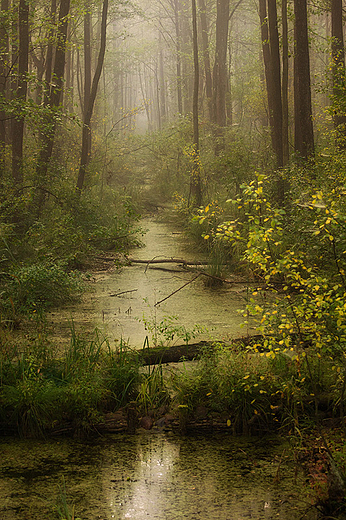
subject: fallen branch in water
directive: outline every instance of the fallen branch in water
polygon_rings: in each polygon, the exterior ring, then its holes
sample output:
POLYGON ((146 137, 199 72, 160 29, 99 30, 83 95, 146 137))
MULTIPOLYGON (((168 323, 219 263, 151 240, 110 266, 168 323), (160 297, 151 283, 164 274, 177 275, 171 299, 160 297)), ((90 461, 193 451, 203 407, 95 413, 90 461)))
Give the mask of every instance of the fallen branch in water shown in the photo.
POLYGON ((127 293, 130 293, 138 291, 138 289, 133 289, 135 290, 129 290, 123 291, 115 294, 111 294, 108 296, 112 297, 116 297, 127 293))
POLYGON ((188 285, 195 281, 201 274, 200 272, 199 274, 179 288, 170 294, 169 295, 158 302, 155 303, 155 307, 165 301, 172 296, 188 285))
POLYGON ((188 270, 184 269, 180 270, 172 269, 162 267, 158 267, 154 266, 156 267, 151 267, 152 270, 160 270, 168 272, 177 273, 186 273, 186 271, 191 272, 197 272, 201 275, 202 275, 219 282, 231 284, 239 283, 240 284, 245 285, 245 281, 238 281, 230 280, 218 276, 212 275, 204 271, 197 268, 189 268, 188 270))
POLYGON ((127 260, 131 263, 145 264, 150 265, 150 264, 171 263, 175 263, 182 264, 188 266, 207 265, 210 263, 206 262, 199 261, 197 262, 193 262, 187 261, 183 259, 171 258, 163 258, 159 259, 158 257, 154 257, 153 259, 149 260, 136 259, 129 257, 127 260))

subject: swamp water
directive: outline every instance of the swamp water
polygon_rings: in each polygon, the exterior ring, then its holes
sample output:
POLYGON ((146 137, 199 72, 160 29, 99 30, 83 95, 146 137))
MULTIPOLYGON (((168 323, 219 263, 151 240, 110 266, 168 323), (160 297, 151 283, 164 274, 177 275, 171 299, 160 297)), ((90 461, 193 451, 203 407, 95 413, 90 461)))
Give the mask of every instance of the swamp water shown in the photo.
MULTIPOLYGON (((246 335, 247 331, 240 326, 244 320, 238 310, 243 308, 246 300, 246 288, 238 284, 232 285, 228 284, 214 288, 206 286, 203 275, 171 296, 161 304, 154 305, 196 277, 196 272, 185 272, 175 264, 134 264, 129 267, 98 273, 94 277, 93 292, 85 297, 82 303, 50 315, 49 322, 55 327, 57 336, 69 336, 71 320, 77 331, 92 330, 96 327, 109 338, 110 342, 122 339, 132 347, 141 348, 147 335, 152 347, 152 339, 147 327, 154 328, 164 320, 168 320, 172 329, 184 326, 187 331, 192 331, 196 325, 204 327, 204 332, 196 336, 195 340, 215 338, 219 340, 226 340, 232 337, 246 335)), ((197 264, 206 259, 193 249, 182 233, 176 233, 171 224, 154 219, 141 221, 142 228, 147 231, 143 237, 143 247, 134 249, 128 256, 140 260, 180 258, 197 264)), ((175 336, 173 343, 184 344, 183 331, 180 331, 180 337, 175 336)))
MULTIPOLYGON (((302 480, 296 481, 295 466, 280 438, 235 438, 225 434, 181 437, 152 430, 131 436, 120 434, 102 436, 86 442, 62 438, 36 441, 7 438, 0 439, 0 520, 59 520, 56 508, 58 497, 65 484, 67 504, 75 506, 75 519, 88 520, 142 520, 146 519, 157 520, 222 520, 269 519, 294 520, 302 518, 309 505, 302 492, 302 480)), ((128 267, 95 275, 94 292, 86 297, 81 304, 51 315, 50 320, 55 328, 56 338, 65 343, 70 334, 69 320, 73 320, 76 331, 92 331, 96 326, 109 337, 109 341, 129 340, 130 346, 141 347, 148 332, 143 324, 143 314, 152 324, 159 323, 167 316, 178 316, 178 323, 191 330, 197 323, 210 329, 201 337, 225 339, 247 333, 239 327, 243 319, 236 311, 244 305, 244 295, 237 286, 226 286, 213 289, 205 286, 201 277, 155 307, 155 303, 164 298, 193 278, 196 274, 185 272, 174 273, 156 269, 148 269, 141 263, 128 267)), ((151 220, 142 224, 149 231, 144 237, 145 247, 132 251, 131 256, 140 259, 181 257, 189 261, 196 261, 195 254, 181 235, 177 235, 167 223, 151 220)), ((304 516, 306 520, 314 519, 312 511, 310 516, 304 516)), ((179 337, 176 342, 184 343, 179 337)))
POLYGON ((69 439, 39 441, 25 440, 0 439, 0 520, 50 520, 58 517, 55 510, 60 490, 65 486, 67 503, 75 508, 75 517, 84 520, 143 520, 147 519, 156 520, 215 520, 278 519, 282 520, 315 519, 313 511, 309 509, 309 500, 303 496, 301 475, 295 475, 295 467, 287 449, 278 438, 235 438, 227 435, 199 436, 177 436, 154 432, 131 436, 119 434, 97 438, 87 443, 69 439))

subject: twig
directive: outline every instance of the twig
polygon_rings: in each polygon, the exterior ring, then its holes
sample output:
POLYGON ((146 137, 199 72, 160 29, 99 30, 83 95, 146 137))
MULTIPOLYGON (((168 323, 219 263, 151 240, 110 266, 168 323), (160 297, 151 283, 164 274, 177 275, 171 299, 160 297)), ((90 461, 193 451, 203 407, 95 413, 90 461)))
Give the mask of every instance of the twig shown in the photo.
POLYGON ((138 291, 138 289, 134 289, 136 290, 128 290, 120 292, 120 293, 112 294, 108 295, 111 297, 115 297, 128 293, 130 293, 138 291))
POLYGON ((200 272, 198 275, 191 280, 186 283, 182 286, 170 294, 169 295, 158 302, 155 303, 154 307, 155 307, 165 301, 172 296, 188 285, 195 281, 201 274, 200 272))

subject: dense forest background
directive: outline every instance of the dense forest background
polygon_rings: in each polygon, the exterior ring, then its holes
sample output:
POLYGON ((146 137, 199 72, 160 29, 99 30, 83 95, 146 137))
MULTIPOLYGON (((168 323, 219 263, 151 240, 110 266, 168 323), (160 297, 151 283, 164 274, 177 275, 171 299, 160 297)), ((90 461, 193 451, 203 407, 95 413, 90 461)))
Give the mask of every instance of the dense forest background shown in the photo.
MULTIPOLYGON (((180 185, 196 154, 202 157, 202 163, 194 166, 195 181, 190 187, 199 204, 223 177, 236 188, 257 167, 272 172, 297 159, 306 159, 330 145, 343 146, 343 82, 344 62, 342 2, 269 2, 227 1, 188 3, 183 1, 131 2, 51 1, 53 2, 24 1, 18 2, 3 1, 1 7, 1 158, 2 178, 31 201, 39 217, 56 190, 66 183, 79 195, 91 189, 111 187, 119 190, 129 184, 138 158, 151 159, 163 177, 166 170, 170 185, 180 185)), ((281 184, 278 196, 283 200, 285 187, 281 184)))

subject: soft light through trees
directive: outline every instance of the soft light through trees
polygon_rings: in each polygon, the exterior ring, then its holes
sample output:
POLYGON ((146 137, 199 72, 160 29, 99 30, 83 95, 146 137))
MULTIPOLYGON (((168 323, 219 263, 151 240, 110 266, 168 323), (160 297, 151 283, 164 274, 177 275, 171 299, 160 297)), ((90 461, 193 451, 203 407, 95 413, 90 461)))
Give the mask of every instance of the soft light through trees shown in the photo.
MULTIPOLYGON (((36 201, 39 215, 44 200, 43 189, 50 178, 58 141, 68 128, 73 128, 73 153, 66 159, 71 165, 77 190, 88 187, 87 173, 107 135, 107 143, 139 133, 162 131, 179 120, 190 124, 190 144, 198 147, 202 164, 205 144, 214 140, 212 148, 221 159, 226 152, 230 131, 245 135, 257 152, 266 146, 267 120, 270 124, 273 169, 286 166, 294 152, 304 159, 314 154, 314 115, 322 121, 327 96, 319 93, 310 79, 310 60, 321 78, 329 71, 315 68, 323 44, 327 53, 325 38, 309 29, 309 16, 317 23, 328 16, 328 9, 321 4, 315 11, 302 0, 285 0, 280 4, 275 0, 261 0, 255 5, 249 0, 197 0, 195 6, 181 0, 110 0, 106 34, 103 2, 99 0, 79 0, 70 5, 70 0, 28 1, 11 2, 2 0, 0 84, 1 108, 0 124, 1 168, 3 173, 10 168, 13 181, 20 184, 25 181, 27 159, 36 161, 35 170, 36 201)), ((341 130, 343 122, 343 75, 344 65, 341 0, 332 1, 331 51, 333 58, 333 97, 335 126, 341 130)))

